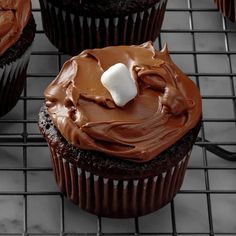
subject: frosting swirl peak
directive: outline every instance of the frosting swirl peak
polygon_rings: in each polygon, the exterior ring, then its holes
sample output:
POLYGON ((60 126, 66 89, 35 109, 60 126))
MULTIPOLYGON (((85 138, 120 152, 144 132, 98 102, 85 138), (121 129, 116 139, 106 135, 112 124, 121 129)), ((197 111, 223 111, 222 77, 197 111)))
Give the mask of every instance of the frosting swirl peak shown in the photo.
POLYGON ((0 0, 0 56, 19 39, 22 32, 29 19, 31 12, 31 1, 29 0, 0 0))
POLYGON ((151 43, 148 42, 139 46, 117 46, 90 50, 86 50, 78 56, 74 57, 65 63, 61 71, 55 80, 49 85, 45 91, 46 104, 50 115, 55 125, 68 142, 82 149, 96 150, 124 159, 137 162, 143 162, 151 160, 183 136, 199 122, 201 115, 201 98, 198 90, 194 83, 181 72, 171 60, 166 47, 160 52, 155 51, 151 43), (103 72, 116 63, 122 63, 127 66, 138 87, 138 95, 122 108, 115 105, 110 94, 103 86, 100 80, 103 72))

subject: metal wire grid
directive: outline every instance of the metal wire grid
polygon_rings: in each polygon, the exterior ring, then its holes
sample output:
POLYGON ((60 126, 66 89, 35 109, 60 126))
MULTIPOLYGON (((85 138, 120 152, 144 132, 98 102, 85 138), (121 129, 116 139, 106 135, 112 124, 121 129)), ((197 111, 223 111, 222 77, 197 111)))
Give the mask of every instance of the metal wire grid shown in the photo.
MULTIPOLYGON (((222 26, 217 29, 195 29, 194 25, 195 21, 193 14, 196 12, 217 12, 216 8, 194 8, 193 4, 195 0, 186 0, 187 7, 179 8, 167 8, 167 12, 178 13, 188 13, 189 29, 167 29, 163 28, 162 33, 156 43, 160 49, 163 44, 163 34, 169 34, 178 33, 191 36, 192 50, 170 51, 171 55, 192 55, 193 61, 194 72, 187 74, 195 80, 198 87, 201 88, 200 83, 202 77, 228 77, 230 80, 230 95, 203 95, 203 101, 224 99, 232 101, 233 105, 233 118, 203 118, 201 133, 196 145, 201 146, 201 152, 198 153, 198 158, 203 160, 203 164, 197 165, 190 165, 187 170, 201 170, 204 174, 204 189, 197 189, 181 190, 178 196, 191 195, 202 196, 206 196, 207 218, 207 223, 209 230, 193 230, 183 231, 179 230, 177 225, 178 217, 176 213, 175 199, 166 207, 170 207, 171 226, 167 232, 158 231, 150 232, 143 232, 140 225, 140 218, 133 219, 133 228, 132 232, 124 232, 120 233, 114 232, 104 232, 103 227, 103 219, 97 216, 97 221, 96 232, 92 233, 84 232, 72 232, 65 227, 65 200, 62 194, 57 191, 35 191, 29 190, 28 172, 52 172, 51 167, 30 167, 28 164, 29 159, 33 157, 30 148, 37 147, 46 147, 46 144, 38 132, 29 132, 29 124, 37 125, 37 119, 29 118, 27 112, 29 104, 35 101, 43 102, 43 96, 30 96, 27 84, 20 99, 23 107, 22 115, 22 119, 14 118, 8 116, 1 118, 0 123, 1 127, 10 125, 21 126, 22 131, 9 133, 0 131, 0 148, 10 149, 16 147, 22 149, 23 166, 19 167, 0 167, 0 174, 4 172, 18 172, 23 174, 23 190, 3 191, 0 188, 0 197, 5 196, 9 197, 14 196, 19 196, 23 198, 22 203, 22 223, 21 232, 0 232, 0 235, 19 235, 23 236, 34 235, 42 235, 46 236, 53 235, 67 236, 92 235, 186 235, 236 235, 236 230, 228 232, 215 230, 212 201, 212 197, 221 194, 225 196, 230 195, 236 198, 236 189, 226 190, 213 190, 210 185, 209 175, 209 171, 213 170, 218 171, 224 170, 228 171, 232 170, 236 170, 236 166, 228 162, 222 166, 209 164, 208 150, 226 159, 236 160, 235 153, 223 150, 228 147, 235 152, 236 141, 212 141, 206 140, 205 129, 205 125, 210 122, 218 124, 223 123, 232 123, 236 126, 236 102, 235 83, 234 78, 236 74, 233 70, 233 66, 232 55, 236 55, 236 51, 230 50, 229 43, 229 34, 236 34, 236 28, 230 29, 227 28, 227 21, 222 16, 222 26), (32 217, 28 215, 29 209, 28 199, 36 196, 51 196, 56 199, 60 198, 60 213, 57 217, 60 219, 59 228, 54 232, 31 232, 28 225, 28 221, 32 217), (226 55, 229 68, 228 73, 205 73, 199 72, 199 55, 226 55), (196 33, 218 33, 224 35, 225 51, 212 50, 206 51, 199 51, 196 46, 196 33)), ((32 55, 36 56, 45 55, 55 55, 57 62, 57 69, 60 70, 63 62, 63 54, 57 51, 37 51, 37 49, 33 51, 32 55)), ((37 83, 37 79, 49 78, 53 79, 57 74, 53 72, 47 73, 28 73, 27 83, 32 79, 37 83)), ((34 7, 33 14, 40 14, 40 8, 34 7)), ((38 30, 37 35, 43 34, 43 30, 38 30)), ((172 2, 179 0, 168 0, 172 2)), ((0 157, 5 154, 0 154, 0 157)))

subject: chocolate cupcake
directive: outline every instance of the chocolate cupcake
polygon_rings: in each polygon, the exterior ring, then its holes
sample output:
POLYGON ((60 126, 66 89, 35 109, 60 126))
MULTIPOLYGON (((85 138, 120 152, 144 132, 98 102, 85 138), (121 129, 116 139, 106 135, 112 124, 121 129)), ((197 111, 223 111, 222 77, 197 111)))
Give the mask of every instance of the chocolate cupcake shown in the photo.
POLYGON ((198 90, 192 81, 183 74, 170 59, 166 47, 160 52, 155 51, 153 45, 149 42, 138 46, 117 46, 87 50, 66 62, 58 76, 45 90, 46 101, 39 114, 39 127, 49 146, 56 181, 60 189, 67 197, 84 210, 100 216, 121 218, 141 216, 153 212, 171 201, 181 187, 191 150, 199 131, 201 119, 201 98, 198 90))
POLYGON ((16 0, 10 1, 0 0, 0 116, 5 114, 14 107, 23 89, 25 83, 27 66, 28 64, 31 51, 31 45, 33 41, 35 34, 36 28, 34 19, 31 13, 31 0, 16 0))
POLYGON ((112 0, 83 0, 79 1, 73 0, 40 0, 43 25, 44 30, 50 41, 62 52, 72 55, 76 55, 84 49, 103 47, 111 45, 122 45, 139 44, 149 40, 154 41, 158 35, 163 21, 167 0, 149 0, 145 1, 141 0, 122 0, 118 1, 112 0))
POLYGON ((236 0, 214 0, 214 2, 219 10, 225 17, 229 19, 233 22, 236 22, 236 0))

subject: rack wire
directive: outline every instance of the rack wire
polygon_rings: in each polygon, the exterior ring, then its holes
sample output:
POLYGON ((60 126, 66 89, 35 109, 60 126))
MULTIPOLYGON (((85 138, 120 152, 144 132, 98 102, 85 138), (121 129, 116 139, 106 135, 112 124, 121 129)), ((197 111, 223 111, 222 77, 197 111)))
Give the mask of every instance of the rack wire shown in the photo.
POLYGON ((223 18, 210 0, 169 0, 166 12, 165 20, 160 36, 154 45, 159 50, 166 40, 169 45, 169 51, 176 64, 196 83, 202 93, 203 107, 202 129, 194 148, 183 186, 175 199, 162 209, 151 215, 133 219, 116 220, 97 217, 84 212, 65 199, 63 195, 58 191, 52 175, 52 170, 47 147, 37 128, 37 114, 43 101, 43 91, 46 86, 58 73, 63 63, 68 57, 55 49, 47 40, 42 29, 38 0, 33 0, 33 13, 38 23, 36 38, 27 77, 27 82, 22 95, 16 107, 8 114, 0 119, 0 235, 30 236, 35 235, 49 236, 116 235, 211 235, 236 235, 236 175, 236 163, 231 161, 236 161, 236 71, 236 25, 223 18))

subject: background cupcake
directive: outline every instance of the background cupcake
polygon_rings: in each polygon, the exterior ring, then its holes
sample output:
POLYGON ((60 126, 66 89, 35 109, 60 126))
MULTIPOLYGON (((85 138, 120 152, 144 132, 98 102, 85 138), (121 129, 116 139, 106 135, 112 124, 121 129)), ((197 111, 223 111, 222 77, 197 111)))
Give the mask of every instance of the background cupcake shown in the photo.
POLYGON ((214 0, 214 1, 218 8, 221 13, 227 18, 234 22, 236 22, 236 0, 214 0))
POLYGON ((158 35, 163 21, 167 0, 150 0, 146 1, 140 0, 123 0, 119 1, 111 0, 83 0, 79 1, 71 0, 40 0, 41 9, 42 15, 43 27, 46 34, 52 43, 61 51, 72 55, 76 55, 84 49, 102 47, 110 45, 122 45, 139 44, 149 40, 154 41, 158 35))
POLYGON ((31 49, 31 45, 33 41, 35 34, 36 26, 33 17, 31 13, 31 4, 30 0, 22 0, 8 1, 0 0, 0 116, 6 114, 16 103, 23 89, 25 83, 27 66, 28 65, 31 49))
POLYGON ((157 53, 149 42, 140 46, 123 46, 109 47, 102 49, 86 50, 79 55, 66 62, 58 76, 48 87, 45 92, 46 104, 42 108, 39 115, 39 127, 47 142, 50 149, 55 177, 61 191, 71 200, 85 210, 98 215, 110 217, 132 217, 144 215, 153 212, 168 203, 180 189, 191 150, 199 130, 201 114, 201 99, 198 90, 191 80, 184 75, 174 64, 171 60, 166 49, 157 53), (113 77, 109 80, 111 67, 118 79, 121 91, 131 91, 132 86, 137 87, 137 94, 130 97, 123 105, 121 100, 129 95, 124 94, 117 98, 120 91, 115 85, 115 97, 106 82, 107 77, 111 86, 113 77), (123 72, 128 74, 127 82, 120 82, 125 76, 118 76, 123 72), (129 84, 128 79, 134 81, 133 86, 129 84), (121 61, 126 71, 120 68, 121 61), (121 88, 124 83, 124 90, 121 88))

